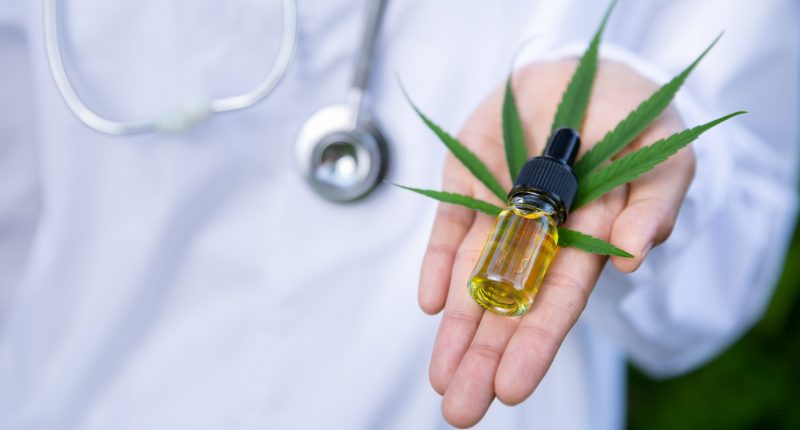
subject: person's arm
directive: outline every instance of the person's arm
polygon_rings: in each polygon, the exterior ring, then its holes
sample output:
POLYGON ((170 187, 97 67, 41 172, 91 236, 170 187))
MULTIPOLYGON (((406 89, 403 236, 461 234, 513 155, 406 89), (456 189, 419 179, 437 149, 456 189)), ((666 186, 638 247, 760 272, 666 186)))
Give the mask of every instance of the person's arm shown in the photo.
POLYGON ((6 32, 14 29, 19 30, 23 27, 22 22, 27 12, 29 4, 22 0, 4 0, 0 5, 0 32, 6 32))
MULTIPOLYGON (((714 22, 728 27, 723 39, 692 75, 678 98, 678 107, 687 124, 694 125, 729 112, 744 109, 750 113, 707 133, 696 143, 697 172, 670 240, 653 251, 639 271, 627 276, 609 269, 592 296, 586 319, 613 336, 628 352, 634 362, 652 375, 665 376, 679 373, 705 362, 736 339, 760 317, 770 297, 794 227, 797 199, 796 184, 800 152, 798 128, 800 87, 800 3, 785 0, 755 4, 743 2, 723 8, 712 2, 694 2, 700 16, 714 16, 714 22)), ((692 44, 713 38, 717 29, 702 26, 676 40, 652 38, 639 49, 648 55, 649 64, 628 54, 612 55, 649 75, 661 75, 657 70, 691 61, 692 44), (676 58, 678 51, 686 56, 676 58)), ((672 2, 664 2, 660 13, 670 17, 680 14, 672 2)))
MULTIPOLYGON (((431 361, 430 377, 433 388, 443 396, 443 414, 455 426, 470 426, 481 418, 495 396, 506 404, 516 404, 528 397, 547 371, 562 341, 580 316, 607 259, 572 248, 562 248, 552 262, 535 301, 527 314, 520 318, 503 317, 483 311, 470 297, 466 287, 468 278, 494 221, 493 217, 442 203, 437 213, 420 276, 419 301, 424 311, 432 314, 444 310, 431 361)), ((627 271, 635 270, 642 261, 648 244, 662 242, 668 235, 693 174, 695 157, 688 147, 629 186, 620 188, 570 214, 566 226, 619 244, 637 256, 632 259, 614 259, 615 267, 627 271)), ((575 66, 574 59, 530 65, 517 72, 514 78, 519 108, 531 154, 541 153, 558 102, 575 66)), ((585 151, 658 87, 624 65, 604 62, 600 66, 584 124, 581 153, 585 151)), ((505 161, 499 123, 503 90, 501 84, 471 116, 458 137, 481 158, 509 190, 510 181, 505 161)), ((502 204, 451 157, 447 158, 443 180, 443 189, 502 204)), ((635 149, 682 130, 683 125, 675 110, 671 108, 632 144, 635 149)))
MULTIPOLYGON (((726 258, 734 254, 729 241, 738 238, 750 248, 736 255, 746 257, 754 254, 780 256, 783 242, 752 237, 759 232, 747 218, 775 224, 775 234, 784 234, 793 209, 789 190, 796 152, 789 150, 795 144, 792 127, 766 113, 736 123, 736 119, 709 133, 697 146, 702 163, 691 196, 676 228, 675 221, 695 171, 695 158, 691 149, 685 150, 628 186, 572 213, 567 226, 609 240, 636 255, 634 259, 611 258, 616 270, 631 273, 641 265, 649 247, 663 242, 675 229, 674 245, 655 251, 652 265, 669 281, 649 289, 664 292, 679 281, 672 257, 696 245, 708 264, 694 272, 693 288, 719 295, 735 272, 727 266, 726 258), (754 164, 738 178, 736 170, 743 159, 754 164), (728 216, 728 212, 748 208, 765 212, 728 216), (776 194, 759 193, 762 186, 775 186, 776 194), (716 172, 732 171, 730 175, 708 174, 709 168, 716 172), (782 130, 761 134, 773 126, 782 130), (767 169, 773 160, 780 163, 767 169)), ((567 247, 561 250, 551 266, 531 311, 518 320, 485 313, 469 298, 465 284, 494 219, 449 205, 440 205, 420 277, 420 305, 428 313, 444 311, 431 362, 431 384, 443 396, 443 414, 454 426, 470 426, 481 418, 495 396, 506 404, 517 404, 529 396, 544 376, 566 334, 582 313, 606 259, 567 247)), ((720 61, 714 52, 700 67, 713 71, 724 70, 738 78, 719 88, 704 78, 688 87, 687 91, 710 105, 684 124, 675 111, 668 111, 632 144, 634 148, 741 108, 752 110, 771 98, 761 92, 765 84, 756 76, 750 81, 740 76, 764 58, 757 53, 720 61), (718 99, 707 93, 717 87, 718 99)), ((606 61, 600 67, 584 127, 584 151, 655 90, 656 85, 631 68, 606 61)), ((562 92, 573 70, 571 62, 550 62, 531 65, 514 74, 517 96, 531 154, 541 150, 562 92)), ((643 293, 645 305, 638 305, 620 289, 598 313, 611 332, 626 340, 637 328, 644 345, 628 344, 640 363, 662 356, 649 347, 669 341, 667 329, 690 324, 694 315, 670 317, 648 312, 658 305, 659 295, 643 293), (633 312, 625 314, 625 306, 633 306, 633 312)), ((508 188, 500 127, 502 84, 471 116, 458 137, 480 156, 508 188)), ((699 331, 708 329, 715 340, 731 337, 731 329, 745 326, 757 314, 758 304, 749 316, 737 313, 737 305, 759 291, 762 303, 767 295, 774 268, 765 268, 762 260, 742 264, 738 287, 718 303, 735 322, 722 327, 695 325, 699 331), (767 276, 755 277, 757 271, 767 271, 767 276)), ((500 203, 454 159, 448 158, 444 174, 444 189, 500 203)), ((668 67, 677 74, 715 35, 712 29, 708 38, 685 29, 681 43, 668 39, 662 43, 681 55, 670 57, 668 67)), ((791 21, 795 8, 786 1, 758 6, 791 21)), ((743 36, 775 43, 756 29, 746 29, 743 36)), ((681 290, 677 300, 693 303, 693 291, 681 290)), ((791 85, 785 75, 778 75, 772 85, 791 85)), ((698 13, 691 21, 703 25, 709 16, 698 13)), ((797 55, 784 51, 793 45, 780 45, 784 55, 797 55)), ((731 19, 728 32, 740 21, 731 19)), ((698 303, 696 316, 701 314, 703 303, 698 303)), ((731 36, 735 48, 742 43, 731 36)), ((783 98, 779 103, 796 106, 783 98)), ((601 289, 613 292, 613 284, 601 289)))
POLYGON ((39 208, 38 169, 36 153, 36 138, 34 112, 34 96, 28 39, 22 19, 24 3, 12 0, 0 3, 0 327, 17 287, 25 270, 38 219, 39 208))

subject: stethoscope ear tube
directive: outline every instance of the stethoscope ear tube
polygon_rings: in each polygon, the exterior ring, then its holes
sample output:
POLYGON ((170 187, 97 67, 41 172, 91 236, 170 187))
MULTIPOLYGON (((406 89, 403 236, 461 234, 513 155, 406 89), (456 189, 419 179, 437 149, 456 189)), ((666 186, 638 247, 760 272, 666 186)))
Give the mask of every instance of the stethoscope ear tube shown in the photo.
POLYGON ((128 135, 149 132, 180 132, 216 113, 238 110, 250 107, 268 95, 284 76, 293 57, 297 42, 297 13, 296 0, 282 0, 283 23, 280 48, 274 65, 265 76, 260 83, 246 93, 222 98, 208 100, 201 98, 186 101, 182 106, 149 118, 123 121, 106 118, 88 107, 78 95, 74 88, 64 65, 62 43, 62 25, 63 14, 61 10, 63 0, 43 0, 43 15, 44 39, 49 68, 59 93, 69 109, 81 122, 98 132, 111 135, 128 135))

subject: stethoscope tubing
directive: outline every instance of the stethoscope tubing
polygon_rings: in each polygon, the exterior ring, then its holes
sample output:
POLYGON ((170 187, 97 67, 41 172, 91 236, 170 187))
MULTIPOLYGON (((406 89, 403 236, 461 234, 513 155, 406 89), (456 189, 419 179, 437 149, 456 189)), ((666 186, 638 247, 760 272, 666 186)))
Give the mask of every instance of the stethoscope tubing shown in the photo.
POLYGON ((354 112, 353 119, 355 126, 368 119, 364 113, 369 111, 363 107, 365 94, 367 93, 372 66, 374 45, 380 31, 384 14, 388 0, 376 0, 370 2, 365 22, 365 27, 362 33, 361 41, 355 64, 355 70, 350 91, 350 98, 351 108, 354 112))
MULTIPOLYGON (((356 57, 354 74, 349 93, 348 103, 335 104, 322 109, 307 119, 301 128, 297 146, 301 170, 313 189, 323 198, 340 203, 357 200, 368 194, 381 182, 389 163, 389 144, 373 119, 367 95, 375 45, 388 0, 373 0, 368 2, 365 23, 356 57), (341 161, 356 166, 352 171, 339 167, 341 161)), ((283 0, 283 24, 281 45, 274 65, 260 83, 246 93, 212 100, 193 100, 176 109, 151 118, 128 120, 114 120, 99 114, 88 106, 76 92, 64 63, 62 12, 63 0, 43 0, 44 35, 47 59, 54 82, 67 107, 82 123, 98 132, 115 136, 131 135, 152 132, 180 132, 213 114, 238 110, 250 107, 267 96, 284 76, 294 55, 298 41, 297 12, 296 0, 283 0)))
POLYGON ((211 114, 233 111, 250 107, 268 95, 282 79, 292 60, 296 50, 298 33, 296 0, 283 0, 283 24, 280 48, 273 66, 261 82, 252 89, 242 94, 205 101, 190 101, 196 105, 183 107, 193 112, 178 111, 170 112, 151 118, 128 120, 113 120, 94 112, 78 95, 64 65, 64 55, 62 43, 62 0, 43 0, 44 37, 47 58, 52 77, 60 95, 71 112, 82 122, 89 127, 101 133, 117 136, 144 133, 163 130, 163 118, 167 115, 183 115, 188 122, 198 121, 211 114))

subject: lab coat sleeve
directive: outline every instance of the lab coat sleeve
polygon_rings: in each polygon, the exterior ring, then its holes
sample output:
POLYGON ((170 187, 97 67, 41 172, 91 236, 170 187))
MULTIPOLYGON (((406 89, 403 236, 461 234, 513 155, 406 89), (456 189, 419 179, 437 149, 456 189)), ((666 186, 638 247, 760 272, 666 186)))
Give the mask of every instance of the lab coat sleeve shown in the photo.
POLYGON ((19 8, 12 7, 18 2, 12 0, 8 2, 0 2, 0 328, 21 278, 34 237, 39 213, 39 193, 32 77, 28 39, 20 19, 19 8))
MULTIPOLYGON (((19 27, 23 17, 23 8, 24 2, 19 0, 3 0, 0 4, 0 32, 5 32, 12 27, 19 27)), ((0 57, 0 60, 4 60, 6 57, 0 57)), ((0 64, 4 64, 1 61, 0 64)))
POLYGON ((760 318, 768 303, 781 268, 795 222, 797 200, 798 140, 800 57, 800 3, 792 1, 738 2, 676 2, 662 2, 653 26, 653 31, 635 51, 610 47, 605 53, 662 82, 685 67, 722 28, 728 29, 720 42, 689 78, 676 102, 688 128, 735 111, 747 110, 750 114, 733 119, 706 133, 692 145, 697 156, 697 171, 670 239, 652 251, 641 268, 632 275, 621 274, 608 265, 590 300, 585 319, 621 344, 633 362, 651 375, 664 377, 682 373, 704 363, 732 343, 760 318), (678 32, 658 28, 678 21, 683 16, 685 27, 678 32))

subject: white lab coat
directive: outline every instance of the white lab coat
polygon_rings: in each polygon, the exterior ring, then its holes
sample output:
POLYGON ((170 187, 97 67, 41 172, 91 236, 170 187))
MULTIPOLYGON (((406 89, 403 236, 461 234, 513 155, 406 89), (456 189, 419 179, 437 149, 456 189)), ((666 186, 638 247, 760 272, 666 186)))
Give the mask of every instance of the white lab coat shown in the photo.
MULTIPOLYGON (((366 200, 347 206, 322 201, 303 183, 293 165, 293 141, 304 118, 324 105, 345 100, 366 1, 299 0, 300 47, 285 79, 269 97, 250 109, 218 116, 184 134, 108 137, 86 128, 65 108, 48 71, 42 37, 41 1, 5 0, 0 6, 0 374, 0 429, 423 429, 447 427, 427 378, 427 364, 438 321, 419 312, 416 303, 417 274, 435 208, 433 201, 384 185, 366 200)), ((742 108, 751 112, 708 133, 697 142, 698 171, 671 241, 653 251, 641 271, 627 277, 607 268, 585 313, 565 341, 548 375, 528 402, 513 408, 494 403, 479 427, 493 429, 615 429, 623 427, 625 358, 656 375, 672 375, 701 364, 728 345, 761 315, 772 289, 793 224, 798 153, 798 3, 794 1, 621 1, 609 25, 604 55, 622 58, 658 80, 679 72, 724 28, 728 33, 687 82, 678 105, 690 126, 742 108)), ((476 104, 506 76, 514 49, 532 34, 541 35, 529 50, 539 56, 588 40, 607 4, 595 1, 419 2, 392 0, 379 43, 372 95, 376 114, 392 142, 391 181, 437 189, 445 151, 403 100, 394 76, 397 72, 420 107, 447 129, 456 131, 476 104)), ((128 1, 68 0, 67 5, 68 65, 78 91, 90 106, 107 116, 126 119, 158 114, 196 96, 225 96, 246 90, 262 78, 277 48, 278 3, 265 0, 132 0, 128 1)))

